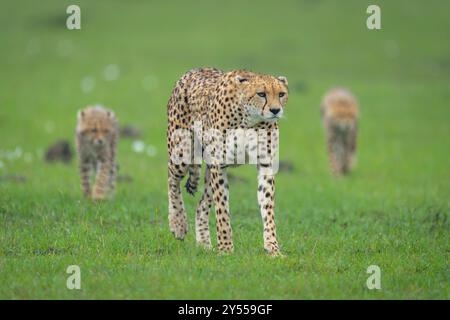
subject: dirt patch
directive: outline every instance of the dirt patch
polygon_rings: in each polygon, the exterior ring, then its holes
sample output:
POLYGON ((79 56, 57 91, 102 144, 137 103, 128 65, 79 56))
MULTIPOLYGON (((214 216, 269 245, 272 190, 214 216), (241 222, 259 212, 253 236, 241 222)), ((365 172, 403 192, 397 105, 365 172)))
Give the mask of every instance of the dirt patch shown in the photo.
POLYGON ((294 166, 292 162, 288 161, 280 161, 279 164, 279 171, 282 172, 294 172, 294 166))
POLYGON ((73 153, 71 149, 70 143, 66 140, 59 140, 48 148, 45 155, 45 161, 50 163, 52 162, 56 162, 60 161, 64 163, 68 163, 72 160, 73 156, 73 153))
POLYGON ((141 137, 142 134, 140 130, 135 127, 131 125, 127 125, 120 128, 120 137, 129 138, 137 138, 141 137))

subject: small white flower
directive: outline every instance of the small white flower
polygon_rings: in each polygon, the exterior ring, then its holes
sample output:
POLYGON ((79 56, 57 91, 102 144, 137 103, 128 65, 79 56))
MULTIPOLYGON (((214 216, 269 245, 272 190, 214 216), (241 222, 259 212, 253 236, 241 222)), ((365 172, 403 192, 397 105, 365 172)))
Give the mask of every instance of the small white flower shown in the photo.
POLYGON ((103 73, 104 79, 107 81, 113 81, 118 79, 120 75, 120 68, 115 64, 111 64, 107 66, 106 66, 103 73))
POLYGON ((133 151, 137 153, 142 153, 144 151, 145 147, 145 146, 144 142, 140 140, 137 140, 133 142, 132 147, 133 151))
POLYGON ((147 145, 146 151, 148 156, 152 157, 156 155, 157 154, 157 150, 155 146, 149 145, 148 147, 147 145))
POLYGON ((83 93, 88 93, 92 91, 94 89, 95 85, 95 80, 93 77, 89 76, 85 77, 84 77, 81 82, 81 89, 83 93))
POLYGON ((23 153, 22 148, 18 146, 19 147, 16 147, 14 151, 8 152, 6 156, 9 161, 13 161, 21 157, 23 153))

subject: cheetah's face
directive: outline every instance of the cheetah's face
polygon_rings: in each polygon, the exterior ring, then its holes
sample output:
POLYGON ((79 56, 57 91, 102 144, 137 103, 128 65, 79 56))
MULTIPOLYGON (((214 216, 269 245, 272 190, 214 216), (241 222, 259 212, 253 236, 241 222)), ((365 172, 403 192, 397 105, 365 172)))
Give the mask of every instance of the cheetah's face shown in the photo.
POLYGON ((79 113, 78 133, 81 135, 82 140, 88 143, 96 148, 100 148, 104 147, 111 138, 114 133, 112 119, 112 115, 106 114, 87 115, 82 112, 79 113))
POLYGON ((247 77, 249 78, 238 76, 237 79, 239 83, 238 90, 241 89, 241 91, 243 102, 247 116, 252 123, 258 123, 263 121, 274 122, 283 116, 284 111, 284 107, 288 99, 288 83, 286 77, 259 76, 247 77))
POLYGON ((84 140, 88 142, 92 145, 98 148, 103 147, 110 138, 109 138, 111 135, 111 131, 107 128, 103 128, 105 127, 95 125, 89 128, 85 128, 85 130, 81 131, 81 134, 84 140))

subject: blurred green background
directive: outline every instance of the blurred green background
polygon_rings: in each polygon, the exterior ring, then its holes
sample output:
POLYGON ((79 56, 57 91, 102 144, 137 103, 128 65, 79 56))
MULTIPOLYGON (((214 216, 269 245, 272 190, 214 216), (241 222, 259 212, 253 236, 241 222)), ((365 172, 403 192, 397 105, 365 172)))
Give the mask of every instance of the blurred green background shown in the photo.
POLYGON ((450 44, 448 40, 450 1, 376 1, 381 8, 382 30, 368 30, 366 8, 374 1, 108 1, 3 1, 0 16, 0 176, 0 298, 168 298, 288 298, 448 298, 449 272, 449 196, 450 44), (166 105, 174 83, 187 69, 209 65, 227 70, 243 68, 262 73, 287 76, 290 86, 290 98, 281 127, 280 159, 294 169, 278 173, 276 218, 280 240, 286 259, 268 259, 262 249, 262 225, 256 201, 256 169, 244 166, 231 171, 237 178, 231 181, 231 207, 236 253, 225 257, 196 248, 193 219, 197 198, 185 196, 191 230, 185 242, 175 242, 167 228, 166 161, 166 105), (130 177, 132 182, 120 182, 116 198, 110 203, 93 204, 82 199, 75 159, 70 165, 44 163, 45 149, 60 138, 73 142, 77 109, 98 102, 116 111, 122 125, 131 125, 142 131, 143 153, 133 152, 133 139, 122 139, 119 145, 120 174, 130 177), (344 180, 330 177, 319 113, 320 99, 326 90, 335 85, 347 86, 359 99, 362 111, 356 172, 344 180), (66 269, 69 264, 81 265, 82 291, 70 291, 65 287, 66 269), (382 291, 366 289, 366 268, 375 263, 382 269, 382 291), (66 30, 66 8, 73 3, 81 6, 81 30, 66 30))

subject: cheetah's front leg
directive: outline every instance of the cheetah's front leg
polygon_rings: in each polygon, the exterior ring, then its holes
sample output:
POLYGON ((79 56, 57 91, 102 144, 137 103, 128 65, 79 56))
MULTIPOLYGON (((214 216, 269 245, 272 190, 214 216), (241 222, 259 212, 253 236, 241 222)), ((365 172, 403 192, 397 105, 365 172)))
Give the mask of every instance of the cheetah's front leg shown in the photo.
POLYGON ((204 246, 211 249, 211 243, 209 225, 209 212, 213 201, 212 196, 212 189, 210 175, 210 169, 207 167, 205 171, 205 181, 204 192, 200 201, 197 208, 196 215, 196 238, 197 244, 204 246))
POLYGON ((93 194, 93 199, 96 200, 101 200, 105 199, 108 191, 110 179, 110 173, 112 166, 111 162, 109 161, 101 161, 97 164, 98 166, 97 172, 93 194))
POLYGON ((327 144, 329 159, 329 164, 331 171, 333 175, 337 176, 341 175, 342 171, 341 150, 342 149, 341 142, 339 139, 339 133, 334 128, 330 128, 327 137, 327 144))
POLYGON ((345 141, 345 151, 344 168, 344 173, 349 173, 353 168, 355 164, 356 139, 356 128, 351 128, 347 133, 347 135, 345 141))
POLYGON ((89 175, 92 168, 92 167, 91 163, 86 160, 81 159, 80 157, 80 163, 79 167, 81 182, 82 190, 85 197, 88 198, 91 196, 91 191, 90 186, 89 175))
POLYGON ((169 221, 169 229, 174 235, 176 239, 183 240, 188 230, 188 224, 187 217, 181 192, 180 183, 182 179, 186 173, 187 169, 187 165, 183 164, 178 165, 173 163, 169 162, 168 175, 169 173, 168 182, 168 195, 169 201, 168 205, 169 213, 168 217, 169 221))
POLYGON ((117 139, 118 138, 114 137, 111 142, 110 149, 111 166, 109 174, 109 191, 111 195, 113 195, 115 191, 116 185, 117 173, 116 152, 117 143, 117 139))
POLYGON ((227 176, 225 169, 221 168, 218 166, 212 166, 210 169, 211 183, 216 214, 216 223, 217 233, 218 249, 223 252, 233 252, 232 230, 230 221, 229 202, 229 196, 227 176))
POLYGON ((275 184, 274 175, 269 175, 264 173, 264 169, 260 167, 258 170, 258 190, 257 195, 261 214, 264 225, 264 230, 263 234, 264 240, 264 247, 270 255, 280 255, 280 251, 277 239, 276 233, 276 229, 274 213, 274 202, 275 184))

